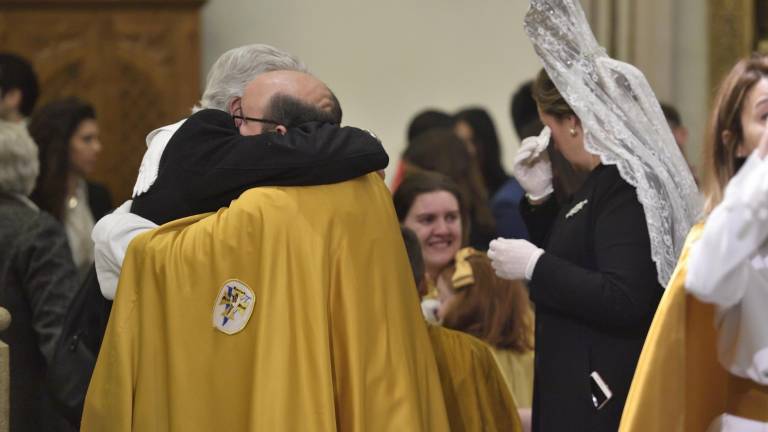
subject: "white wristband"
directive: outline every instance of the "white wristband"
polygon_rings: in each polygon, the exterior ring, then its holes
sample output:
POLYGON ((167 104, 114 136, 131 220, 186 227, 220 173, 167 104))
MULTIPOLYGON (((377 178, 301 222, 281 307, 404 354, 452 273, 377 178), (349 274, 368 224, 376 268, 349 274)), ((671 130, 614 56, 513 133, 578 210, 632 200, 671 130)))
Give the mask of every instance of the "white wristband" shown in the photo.
POLYGON ((525 276, 526 280, 531 280, 534 271, 537 263, 539 259, 545 252, 543 249, 539 248, 531 255, 526 266, 525 272, 525 276))

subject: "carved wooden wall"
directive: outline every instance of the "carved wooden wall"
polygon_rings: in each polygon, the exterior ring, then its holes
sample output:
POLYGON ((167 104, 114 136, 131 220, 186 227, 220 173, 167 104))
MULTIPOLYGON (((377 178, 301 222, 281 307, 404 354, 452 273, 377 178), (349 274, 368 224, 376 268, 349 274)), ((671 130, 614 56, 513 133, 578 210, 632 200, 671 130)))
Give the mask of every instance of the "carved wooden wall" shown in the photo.
POLYGON ((102 0, 70 1, 0 0, 0 50, 20 54, 33 62, 41 83, 41 96, 37 106, 60 97, 74 95, 91 102, 96 109, 104 146, 98 168, 92 177, 110 187, 117 204, 129 197, 145 147, 145 134, 151 130, 184 117, 199 98, 200 88, 199 8, 203 0, 170 0, 160 1, 102 0))

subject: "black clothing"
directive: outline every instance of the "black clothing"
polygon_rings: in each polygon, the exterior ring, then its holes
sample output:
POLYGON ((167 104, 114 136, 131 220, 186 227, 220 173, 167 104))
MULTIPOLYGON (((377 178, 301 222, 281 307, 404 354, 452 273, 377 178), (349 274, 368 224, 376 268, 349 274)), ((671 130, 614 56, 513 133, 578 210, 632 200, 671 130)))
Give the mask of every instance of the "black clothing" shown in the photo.
POLYGON ((159 224, 196 214, 214 211, 227 206, 243 192, 256 186, 303 186, 335 183, 351 179, 387 167, 388 157, 378 140, 368 133, 359 129, 348 127, 341 128, 327 123, 308 123, 292 128, 284 135, 269 133, 253 136, 241 136, 230 115, 220 110, 206 109, 193 114, 172 136, 163 154, 157 179, 148 192, 134 199, 131 212, 159 224))
POLYGON ((56 367, 49 376, 57 383, 58 390, 56 395, 60 410, 68 421, 79 429, 86 393, 97 358, 110 313, 112 302, 102 295, 96 274, 95 266, 93 265, 78 290, 70 306, 63 324, 61 334, 54 356, 56 367))
POLYGON ((536 327, 533 431, 616 431, 641 349, 648 329, 663 291, 657 280, 657 269, 651 258, 650 241, 643 209, 634 188, 621 178, 616 167, 600 165, 591 172, 584 185, 560 211, 554 199, 541 206, 533 207, 524 198, 521 207, 532 241, 546 250, 537 263, 530 284, 530 296, 536 307, 536 327), (614 395, 602 409, 596 410, 591 397, 590 374, 597 371, 614 395))
POLYGON ((33 208, 16 198, 6 195, 0 195, 0 283, 0 304, 10 312, 12 320, 9 328, 0 333, 0 338, 10 346, 10 431, 52 431, 71 430, 62 417, 53 407, 59 388, 58 383, 51 375, 58 366, 53 360, 66 312, 76 291, 78 275, 74 266, 63 227, 51 215, 33 208))
POLYGON ((88 181, 86 181, 87 188, 88 204, 94 220, 96 222, 114 209, 112 199, 108 189, 101 184, 88 181))

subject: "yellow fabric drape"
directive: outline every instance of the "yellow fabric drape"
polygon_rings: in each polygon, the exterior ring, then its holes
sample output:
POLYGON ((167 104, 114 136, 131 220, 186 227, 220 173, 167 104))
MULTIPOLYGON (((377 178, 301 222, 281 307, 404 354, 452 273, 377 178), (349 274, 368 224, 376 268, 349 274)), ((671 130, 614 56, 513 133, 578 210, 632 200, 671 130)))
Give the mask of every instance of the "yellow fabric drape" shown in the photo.
POLYGON ((660 303, 644 345, 624 410, 619 430, 623 432, 646 432, 650 431, 681 432, 706 431, 710 423, 725 410, 728 374, 717 361, 717 337, 714 325, 714 307, 699 301, 685 291, 684 284, 687 272, 687 261, 691 246, 701 235, 703 223, 693 227, 688 237, 676 269, 660 303))
POLYGON ((533 392, 534 358, 534 351, 528 351, 521 353, 511 350, 493 349, 492 351, 507 384, 512 393, 518 408, 532 408, 533 392))
POLYGON ((488 432, 501 431, 517 432, 522 430, 514 400, 488 346, 482 341, 467 334, 437 326, 428 325, 428 330, 440 376, 451 432, 461 432, 484 431, 488 432))
POLYGON ((82 431, 449 431, 435 358, 422 317, 389 191, 376 173, 358 179, 329 186, 260 188, 248 190, 226 210, 179 220, 137 237, 128 249, 113 309, 86 400, 82 431), (212 309, 224 282, 236 278, 256 294, 251 320, 237 334, 227 335, 212 326, 212 309))

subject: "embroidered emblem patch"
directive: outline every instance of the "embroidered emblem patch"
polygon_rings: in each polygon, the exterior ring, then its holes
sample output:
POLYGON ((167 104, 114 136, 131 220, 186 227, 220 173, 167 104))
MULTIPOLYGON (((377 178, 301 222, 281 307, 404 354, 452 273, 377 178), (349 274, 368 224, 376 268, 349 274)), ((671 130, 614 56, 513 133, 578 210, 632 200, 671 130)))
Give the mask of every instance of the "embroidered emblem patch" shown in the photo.
POLYGON ((586 199, 578 203, 567 213, 565 217, 566 219, 570 218, 576 214, 588 203, 588 199, 586 199))
POLYGON ((240 332, 247 324, 252 314, 255 303, 255 296, 250 288, 242 281, 235 279, 231 279, 226 282, 220 291, 214 304, 212 322, 214 327, 226 334, 231 335, 240 332))

